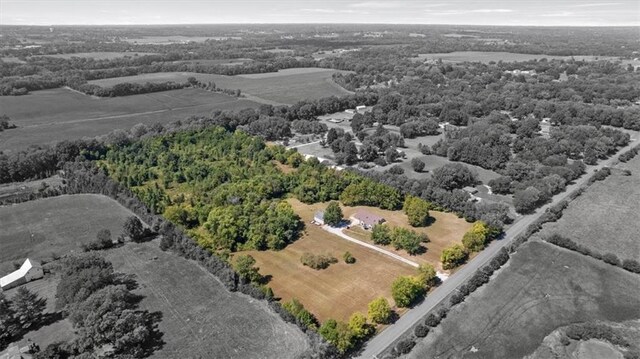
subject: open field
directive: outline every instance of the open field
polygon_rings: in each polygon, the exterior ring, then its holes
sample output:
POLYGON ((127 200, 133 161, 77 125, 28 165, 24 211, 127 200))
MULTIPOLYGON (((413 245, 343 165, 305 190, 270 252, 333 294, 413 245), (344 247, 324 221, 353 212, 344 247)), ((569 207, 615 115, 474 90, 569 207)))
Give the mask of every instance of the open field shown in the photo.
POLYGON ((640 259, 640 214, 640 156, 621 166, 632 170, 632 176, 625 176, 615 169, 607 179, 595 183, 583 194, 579 197, 564 211, 561 219, 554 223, 545 224, 539 235, 543 237, 554 233, 558 233, 600 254, 612 253, 622 259, 640 259))
POLYGON ((619 60, 615 57, 597 56, 556 56, 541 54, 526 54, 520 53, 498 52, 466 51, 459 51, 448 53, 440 53, 420 54, 416 57, 411 59, 419 61, 442 59, 443 62, 451 62, 455 63, 468 61, 471 62, 480 62, 485 63, 502 61, 505 62, 522 62, 543 59, 551 60, 555 59, 560 60, 568 60, 573 59, 581 61, 612 60, 619 60))
MULTIPOLYGON (((402 211, 392 211, 366 206, 358 206, 354 207, 343 207, 344 218, 348 218, 360 210, 365 210, 385 218, 387 224, 391 227, 404 227, 427 235, 430 239, 430 243, 422 244, 427 248, 426 252, 419 255, 413 256, 402 250, 394 250, 392 246, 379 246, 403 257, 418 263, 430 263, 436 268, 442 271, 440 260, 440 256, 444 248, 454 243, 461 243, 464 233, 470 229, 472 225, 454 214, 434 211, 430 211, 430 215, 434 220, 430 226, 417 228, 411 227, 408 222, 407 217, 402 211)), ((354 226, 350 229, 345 229, 344 232, 352 237, 372 243, 370 240, 370 232, 365 230, 358 226, 354 226)))
POLYGON ((229 292, 210 274, 194 262, 160 250, 156 241, 141 244, 129 243, 124 246, 107 252, 107 259, 111 261, 118 272, 134 274, 139 286, 135 293, 145 296, 140 307, 152 311, 160 311, 164 314, 158 329, 163 332, 164 347, 151 357, 156 358, 271 358, 294 357, 308 348, 306 336, 294 325, 286 323, 263 302, 252 299, 242 294, 229 292))
POLYGON ((185 89, 113 98, 96 98, 65 89, 55 89, 34 92, 25 96, 0 96, 0 107, 19 128, 0 133, 0 150, 22 149, 32 145, 39 145, 63 140, 102 135, 116 129, 128 129, 137 124, 168 123, 195 115, 206 115, 216 110, 233 110, 260 106, 256 102, 198 89, 185 89))
POLYGON ((207 40, 214 40, 218 41, 230 39, 241 39, 240 37, 236 37, 202 36, 192 36, 172 35, 167 36, 145 36, 141 38, 129 38, 123 40, 131 43, 146 44, 167 45, 165 44, 179 43, 200 42, 204 42, 207 40))
POLYGON ((164 82, 168 81, 183 82, 192 76, 202 82, 214 82, 218 88, 233 89, 241 89, 245 93, 272 102, 286 104, 292 104, 299 101, 309 99, 317 99, 332 96, 346 95, 352 93, 337 85, 332 79, 332 74, 340 71, 330 69, 310 68, 293 68, 270 73, 231 76, 185 72, 175 72, 153 73, 89 81, 93 84, 105 87, 109 87, 122 82, 142 83, 151 82, 164 82))
POLYGON ((71 53, 65 54, 45 55, 43 56, 49 57, 66 59, 70 59, 74 57, 85 58, 93 58, 96 60, 108 60, 125 57, 133 57, 149 55, 156 55, 156 53, 136 52, 85 52, 83 53, 71 53))
POLYGON ((285 301, 295 297, 321 321, 331 318, 338 320, 347 320, 354 311, 366 313, 368 303, 379 296, 385 296, 392 304, 391 291, 391 284, 397 276, 415 274, 414 268, 397 260, 334 235, 311 223, 315 211, 326 206, 322 204, 306 205, 294 199, 288 200, 305 223, 306 227, 303 237, 280 251, 254 251, 242 252, 251 255, 255 258, 261 274, 272 276, 268 286, 272 288, 276 296, 285 301), (340 261, 323 270, 315 270, 302 265, 300 258, 304 252, 310 252, 316 254, 329 253, 340 261), (347 250, 357 259, 355 264, 345 264, 342 256, 347 250))
POLYGON ((12 261, 22 261, 27 257, 38 260, 46 259, 50 260, 53 252, 60 256, 70 252, 81 252, 80 245, 95 239, 98 231, 103 228, 110 229, 113 239, 121 233, 123 223, 132 213, 110 198, 99 195, 83 194, 81 195, 67 195, 26 202, 19 204, 0 207, 0 222, 2 226, 0 233, 0 267, 2 276, 13 269, 12 261))
POLYGON ((533 353, 547 335, 559 327, 574 323, 601 320, 618 322, 640 318, 640 276, 591 258, 543 242, 533 241, 521 246, 508 263, 490 282, 473 293, 461 304, 453 308, 439 326, 423 340, 419 342, 408 357, 413 358, 435 357, 443 358, 518 358, 533 353))

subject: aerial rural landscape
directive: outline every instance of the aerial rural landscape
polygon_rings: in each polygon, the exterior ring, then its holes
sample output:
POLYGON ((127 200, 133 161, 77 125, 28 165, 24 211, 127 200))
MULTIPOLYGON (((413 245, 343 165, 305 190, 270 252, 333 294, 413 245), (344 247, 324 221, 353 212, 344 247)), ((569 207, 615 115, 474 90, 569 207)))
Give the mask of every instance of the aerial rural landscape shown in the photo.
POLYGON ((0 359, 37 358, 525 358, 640 359, 640 5, 636 2, 555 1, 558 12, 529 4, 455 1, 451 4, 401 1, 289 2, 173 2, 41 1, 37 12, 21 1, 0 0, 0 349, 0 359))

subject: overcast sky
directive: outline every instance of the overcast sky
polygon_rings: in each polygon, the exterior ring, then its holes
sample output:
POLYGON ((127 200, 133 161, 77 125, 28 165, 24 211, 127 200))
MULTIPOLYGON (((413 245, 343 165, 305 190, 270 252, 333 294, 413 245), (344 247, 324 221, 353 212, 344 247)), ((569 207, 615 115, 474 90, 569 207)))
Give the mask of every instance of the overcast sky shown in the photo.
POLYGON ((530 25, 553 26, 558 25, 583 26, 640 26, 640 0, 487 0, 483 1, 465 0, 398 0, 376 1, 341 0, 281 0, 277 1, 259 0, 171 0, 8 0, 0 0, 0 24, 11 24, 51 25, 56 24, 170 24, 207 23, 382 23, 502 25, 530 25))

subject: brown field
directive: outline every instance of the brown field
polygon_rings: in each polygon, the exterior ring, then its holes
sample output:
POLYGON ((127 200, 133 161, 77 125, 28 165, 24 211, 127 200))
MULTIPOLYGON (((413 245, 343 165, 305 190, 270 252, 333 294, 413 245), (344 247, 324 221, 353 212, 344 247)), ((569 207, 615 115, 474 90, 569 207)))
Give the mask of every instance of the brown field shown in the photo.
POLYGON ((105 87, 109 87, 119 83, 126 82, 138 83, 171 81, 178 82, 185 82, 191 75, 202 82, 212 81, 220 88, 236 90, 240 89, 244 93, 274 104, 292 104, 301 100, 316 99, 332 96, 346 95, 352 93, 337 85, 332 79, 332 74, 340 71, 330 69, 310 68, 293 68, 271 73, 231 76, 185 72, 175 72, 153 73, 89 81, 90 83, 105 87))
POLYGON ((416 274, 415 268, 399 261, 331 234, 311 223, 315 210, 325 205, 306 205, 294 199, 288 200, 305 223, 306 227, 303 237, 280 251, 245 251, 255 258, 261 274, 271 276, 269 284, 276 296, 285 301, 296 298, 321 321, 331 318, 338 320, 347 320, 351 314, 357 311, 366 313, 368 303, 379 296, 385 296, 392 304, 391 292, 391 284, 397 276, 416 274), (329 253, 340 261, 324 270, 314 270, 301 264, 300 257, 304 252, 319 253, 329 253), (342 256, 348 250, 356 259, 356 263, 349 265, 342 260, 342 256))
POLYGON ((112 238, 117 237, 121 232, 125 219, 133 214, 112 199, 99 195, 83 194, 81 195, 67 195, 26 202, 19 204, 0 207, 0 222, 2 226, 0 233, 0 276, 13 270, 12 261, 23 262, 26 257, 37 260, 50 260, 53 253, 60 256, 70 252, 81 252, 80 245, 95 239, 98 231, 104 228, 111 230, 112 238))
MULTIPOLYGON (((429 227, 415 228, 410 226, 408 222, 407 217, 402 211, 390 211, 372 207, 362 206, 356 207, 344 207, 343 211, 345 218, 349 218, 359 210, 365 210, 385 218, 387 224, 392 227, 403 227, 411 229, 417 232, 426 234, 430 238, 430 242, 424 245, 427 249, 425 253, 413 256, 402 250, 394 250, 392 246, 379 246, 403 257, 418 263, 429 263, 435 266, 438 270, 442 270, 441 266, 440 257, 443 249, 453 243, 461 243, 462 237, 473 225, 467 222, 463 219, 459 218, 454 214, 434 211, 430 211, 430 216, 435 220, 429 227)), ((350 229, 344 229, 345 233, 357 239, 364 240, 371 243, 370 238, 370 232, 363 229, 358 226, 354 226, 350 229)))
POLYGON ((594 183, 564 211, 561 219, 554 223, 545 224, 540 236, 543 237, 554 233, 558 233, 601 254, 612 253, 622 259, 640 259, 640 183, 640 155, 622 166, 632 171, 632 176, 625 176, 615 169, 606 180, 594 183))
POLYGON ((34 92, 25 96, 0 96, 0 107, 3 113, 8 115, 19 128, 8 131, 0 132, 0 150, 24 149, 32 145, 48 144, 57 141, 103 135, 115 129, 129 129, 137 123, 147 124, 160 123, 166 124, 178 120, 182 120, 194 115, 207 115, 216 110, 234 110, 246 108, 257 108, 259 104, 252 101, 197 89, 185 89, 146 94, 112 98, 96 98, 64 89, 54 89, 34 92))
POLYGON ((157 53, 137 52, 86 52, 84 53, 71 53, 65 54, 45 55, 43 56, 49 57, 66 59, 70 59, 74 57, 85 58, 93 58, 97 60, 108 60, 125 57, 135 57, 149 55, 157 55, 157 53))
POLYGON ((419 342, 408 357, 414 358, 521 358, 534 352, 546 336, 558 328, 570 324, 597 320, 619 322, 640 318, 640 276, 595 259, 542 242, 532 241, 520 247, 510 260, 505 268, 499 271, 491 281, 466 298, 464 302, 454 307, 440 325, 419 342))

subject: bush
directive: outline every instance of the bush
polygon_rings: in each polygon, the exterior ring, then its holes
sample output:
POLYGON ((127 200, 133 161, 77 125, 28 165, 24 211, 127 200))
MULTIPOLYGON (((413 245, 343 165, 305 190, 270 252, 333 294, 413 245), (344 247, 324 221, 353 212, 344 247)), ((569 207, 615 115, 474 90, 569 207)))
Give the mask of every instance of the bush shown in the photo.
POLYGON ((441 320, 440 317, 434 314, 429 314, 426 318, 424 324, 425 322, 425 325, 430 327, 434 327, 438 326, 441 320))
POLYGON ((387 170, 388 173, 396 175, 400 175, 404 174, 404 169, 398 165, 395 165, 393 166, 387 170))
POLYGON ((628 259, 623 261, 622 266, 625 270, 636 273, 640 273, 640 263, 636 260, 632 259, 628 259))
POLYGON ((380 297, 375 299, 368 304, 368 313, 367 313, 369 320, 373 323, 380 324, 384 324, 388 322, 391 316, 391 311, 390 306, 386 298, 380 297))
POLYGON ((411 352, 411 351, 415 345, 416 344, 414 340, 410 339, 406 339, 401 341, 396 345, 396 349, 399 353, 403 354, 407 354, 411 352))
POLYGON ((444 269, 452 269, 462 264, 466 261, 468 257, 468 253, 460 244, 455 244, 451 246, 444 249, 441 255, 441 259, 444 269))
POLYGON ((605 255, 604 253, 602 260, 607 263, 615 266, 619 266, 621 265, 620 261, 616 255, 611 253, 606 253, 605 255))
POLYGON ((415 336, 419 338, 423 338, 427 336, 429 332, 429 327, 426 326, 421 324, 419 324, 415 327, 414 332, 415 336))
POLYGON ((347 252, 344 253, 343 258, 346 264, 352 264, 356 262, 355 256, 354 258, 351 253, 347 251, 347 252))
POLYGON ((456 305, 460 303, 464 300, 465 296, 463 294, 459 293, 456 293, 451 296, 450 300, 451 306, 456 305))
POLYGON ((401 276, 394 281, 392 285, 392 296, 395 302, 398 307, 406 307, 410 306, 413 302, 424 294, 424 285, 416 278, 409 276, 401 276))
POLYGON ((310 267, 317 270, 324 269, 328 268, 330 265, 339 262, 336 258, 328 254, 315 255, 308 252, 306 252, 302 255, 301 260, 302 264, 310 267))
POLYGON ((414 171, 417 172, 421 172, 423 171, 425 167, 425 163, 421 160, 417 158, 413 158, 411 161, 411 165, 414 171))
POLYGON ((101 229, 97 234, 96 240, 90 242, 82 245, 82 249, 85 251, 99 250, 106 249, 113 247, 113 242, 111 238, 111 232, 107 229, 101 229))

